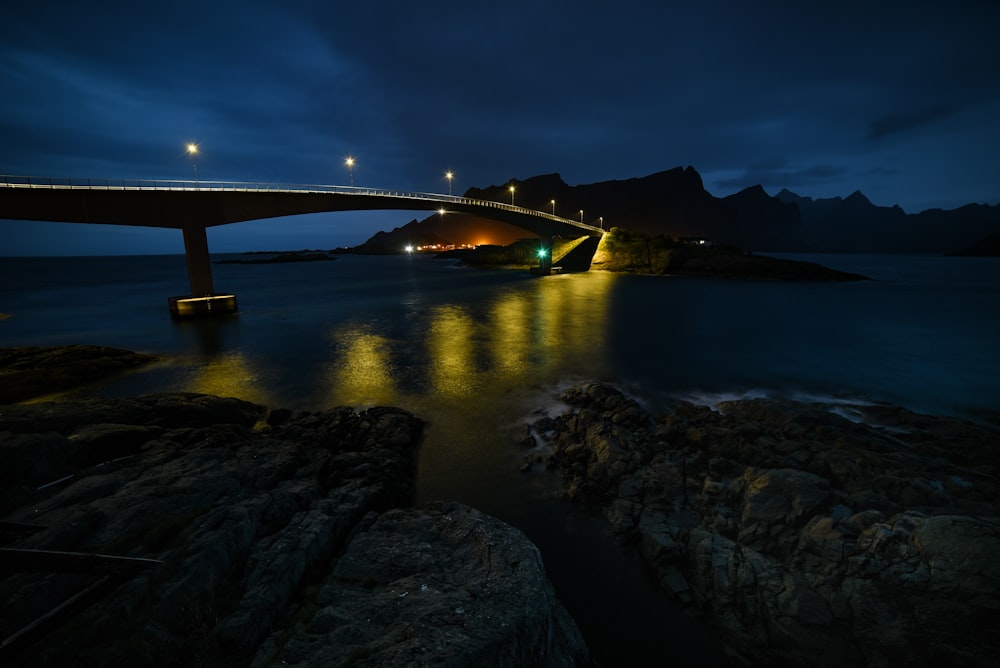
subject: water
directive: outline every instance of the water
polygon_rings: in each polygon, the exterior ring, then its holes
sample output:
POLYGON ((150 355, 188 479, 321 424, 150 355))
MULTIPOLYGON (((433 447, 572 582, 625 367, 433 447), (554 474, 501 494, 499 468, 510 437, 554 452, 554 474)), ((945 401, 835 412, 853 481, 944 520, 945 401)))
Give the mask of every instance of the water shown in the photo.
POLYGON ((656 407, 672 396, 708 402, 744 394, 893 402, 917 411, 977 418, 1000 407, 1000 259, 921 256, 799 256, 872 277, 872 281, 827 284, 621 276, 598 272, 533 279, 523 272, 470 270, 426 257, 341 257, 331 262, 267 265, 214 265, 215 288, 238 294, 240 314, 205 322, 173 322, 165 298, 188 292, 184 257, 177 256, 97 258, 0 259, 0 314, 0 346, 90 343, 168 355, 164 364, 69 395, 123 396, 151 391, 191 390, 238 397, 275 407, 313 410, 337 405, 406 407, 428 421, 418 475, 418 500, 448 499, 466 502, 521 527, 540 547, 554 583, 605 665, 659 665, 667 655, 680 666, 720 662, 709 635, 655 592, 634 556, 605 539, 603 523, 552 497, 553 482, 543 474, 530 476, 517 472, 522 451, 513 442, 513 430, 537 407, 554 404, 554 391, 582 378, 613 381, 656 407))

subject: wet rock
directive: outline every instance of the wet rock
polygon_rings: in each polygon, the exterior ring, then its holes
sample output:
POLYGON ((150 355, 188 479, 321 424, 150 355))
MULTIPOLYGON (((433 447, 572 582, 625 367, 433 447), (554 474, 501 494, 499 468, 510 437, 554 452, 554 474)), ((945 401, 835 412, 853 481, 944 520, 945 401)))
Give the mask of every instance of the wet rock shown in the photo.
POLYGON ((360 665, 400 666, 423 665, 466 666, 587 666, 587 650, 574 624, 557 600, 547 580, 538 550, 517 530, 462 504, 446 503, 384 513, 356 535, 315 596, 316 614, 299 624, 299 629, 271 660, 282 665, 303 666, 360 665))
POLYGON ((99 346, 80 345, 49 347, 21 347, 0 349, 0 404, 22 401, 41 395, 70 389, 91 383, 160 360, 158 356, 99 346))
MULTIPOLYGON (((345 406, 311 413, 271 410, 242 401, 195 394, 161 394, 142 397, 4 407, 0 420, 0 455, 12 465, 0 468, 2 520, 45 527, 12 539, 17 548, 111 555, 161 561, 151 570, 112 582, 113 586, 45 637, 4 649, 4 666, 80 666, 301 665, 493 665, 560 666, 585 665, 587 653, 576 626, 556 600, 535 547, 518 531, 465 506, 441 505, 415 510, 393 510, 411 505, 422 421, 402 409, 378 407, 359 412, 345 406)), ((24 562, 8 570, 0 584, 0 632, 5 638, 98 581, 99 575, 38 572, 24 562)))
POLYGON ((726 638, 728 653, 740 663, 774 665, 991 665, 1000 645, 991 621, 1000 607, 1000 579, 989 560, 1000 548, 1000 485, 1000 434, 995 429, 954 419, 920 415, 886 405, 852 408, 757 399, 722 403, 717 411, 681 402, 654 418, 614 388, 588 382, 564 393, 571 410, 551 418, 549 467, 561 470, 565 495, 603 508, 612 528, 622 539, 635 541, 666 592, 713 621, 726 638))

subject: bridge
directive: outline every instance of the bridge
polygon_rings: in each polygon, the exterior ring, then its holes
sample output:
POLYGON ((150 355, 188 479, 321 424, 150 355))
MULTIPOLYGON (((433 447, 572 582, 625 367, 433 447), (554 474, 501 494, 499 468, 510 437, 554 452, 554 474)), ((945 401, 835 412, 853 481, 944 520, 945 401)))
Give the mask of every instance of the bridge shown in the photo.
POLYGON ((514 225, 539 236, 544 254, 540 263, 541 274, 550 271, 552 238, 557 235, 602 236, 603 229, 541 211, 495 201, 473 199, 459 196, 350 186, 201 181, 57 179, 35 177, 1 176, 0 181, 0 219, 119 225, 178 229, 182 231, 191 292, 190 296, 169 298, 171 313, 178 316, 236 311, 236 296, 215 294, 206 231, 208 227, 310 213, 365 210, 422 210, 472 214, 514 225))

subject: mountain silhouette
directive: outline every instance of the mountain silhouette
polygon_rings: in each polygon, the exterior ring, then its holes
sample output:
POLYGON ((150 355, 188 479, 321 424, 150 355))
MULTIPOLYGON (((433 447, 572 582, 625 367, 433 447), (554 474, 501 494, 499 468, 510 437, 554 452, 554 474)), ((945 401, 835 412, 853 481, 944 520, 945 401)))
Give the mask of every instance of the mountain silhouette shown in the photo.
MULTIPOLYGON (((1000 205, 971 204, 954 210, 933 209, 909 215, 899 207, 876 206, 858 190, 846 197, 812 199, 784 190, 771 197, 759 184, 719 199, 706 191, 700 174, 692 166, 675 168, 642 177, 570 186, 557 174, 548 174, 465 191, 465 197, 511 203, 511 185, 514 204, 607 228, 618 227, 653 236, 706 238, 719 245, 731 245, 751 251, 922 253, 947 253, 961 249, 1000 231, 1000 205)), ((435 214, 388 232, 379 232, 354 251, 372 253, 398 253, 406 246, 439 244, 506 245, 533 235, 517 227, 467 214, 435 214)))

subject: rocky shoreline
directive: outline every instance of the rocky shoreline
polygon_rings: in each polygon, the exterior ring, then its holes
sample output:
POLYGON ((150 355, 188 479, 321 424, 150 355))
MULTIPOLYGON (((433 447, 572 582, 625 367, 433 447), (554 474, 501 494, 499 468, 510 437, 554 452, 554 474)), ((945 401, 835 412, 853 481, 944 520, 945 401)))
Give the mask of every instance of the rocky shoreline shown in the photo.
MULTIPOLYGON (((176 393, 0 407, 0 559, 4 572, 0 626, 0 663, 16 666, 333 665, 594 666, 579 630, 554 593, 537 548, 518 530, 463 504, 442 501, 414 508, 413 495, 423 420, 399 408, 342 408, 300 413, 202 394, 176 393), (100 585, 103 589, 53 628, 16 635, 57 607, 100 585), (120 573, 118 563, 90 554, 124 557, 139 570, 120 573)), ((565 497, 602 510, 615 537, 636 547, 664 591, 717 630, 734 665, 812 666, 991 665, 1000 644, 992 621, 1000 607, 1000 580, 991 563, 1000 546, 1000 426, 916 414, 890 405, 836 406, 757 399, 721 403, 716 410, 679 401, 655 412, 609 384, 583 383, 561 393, 564 411, 536 414, 523 426, 524 470, 557 472, 565 497)), ((63 358, 32 351, 36 375, 63 358)), ((128 352, 94 348, 74 355, 115 359, 128 352)), ((21 351, 21 372, 33 370, 21 351)))
POLYGON ((263 408, 243 401, 196 394, 158 394, 132 398, 0 406, 0 446, 5 464, 0 475, 4 575, 0 632, 9 639, 79 593, 104 582, 82 555, 112 555, 141 561, 143 572, 113 580, 110 589, 45 636, 3 646, 3 665, 58 666, 323 665, 588 666, 588 651, 572 619, 556 598, 537 550, 520 531, 459 503, 411 506, 422 421, 402 409, 376 408, 358 412, 346 407, 301 414, 263 408))
POLYGON ((994 621, 1000 608, 1000 578, 993 563, 1000 548, 1000 430, 955 419, 918 415, 893 406, 836 407, 759 399, 725 402, 716 410, 681 402, 655 415, 613 387, 589 382, 564 392, 565 413, 539 416, 524 427, 525 471, 543 467, 560 472, 565 496, 602 509, 616 535, 637 545, 665 591, 721 631, 733 660, 744 665, 817 666, 992 666, 1000 646, 994 621))

